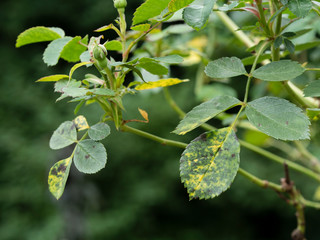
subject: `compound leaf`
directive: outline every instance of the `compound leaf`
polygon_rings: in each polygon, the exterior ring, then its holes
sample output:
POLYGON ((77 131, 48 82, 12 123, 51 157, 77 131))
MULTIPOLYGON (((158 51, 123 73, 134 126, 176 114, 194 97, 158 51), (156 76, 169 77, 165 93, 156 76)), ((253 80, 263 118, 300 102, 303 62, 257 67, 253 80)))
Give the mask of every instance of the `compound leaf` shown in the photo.
POLYGON ((197 30, 198 30, 202 29, 205 25, 212 11, 215 1, 216 0, 203 0, 203 2, 198 5, 192 5, 184 9, 183 14, 183 18, 186 23, 193 28, 197 30))
POLYGON ((107 137, 110 133, 110 127, 105 123, 101 123, 103 122, 99 123, 98 123, 90 127, 90 129, 88 131, 89 137, 93 140, 97 140, 95 141, 101 140, 107 137))
POLYGON ((252 75, 256 78, 266 81, 281 81, 290 80, 302 74, 305 70, 298 62, 294 62, 290 60, 282 60, 278 61, 272 62, 255 70, 252 75))
POLYGON ((237 173, 239 166, 240 159, 239 155, 240 151, 240 145, 232 128, 225 128, 205 133, 204 133, 190 143, 184 151, 180 160, 180 173, 181 179, 189 194, 190 200, 195 198, 204 199, 214 198, 229 188, 237 173))
POLYGON ((77 141, 77 133, 75 124, 71 121, 65 121, 56 129, 50 139, 49 145, 51 149, 60 149, 70 145, 77 141))
POLYGON ((26 30, 20 34, 19 35, 16 42, 16 46, 17 48, 25 45, 39 42, 50 41, 64 37, 64 33, 62 29, 58 28, 51 28, 40 26, 36 27, 33 27, 26 30))
POLYGON ((261 131, 266 134, 277 139, 286 140, 300 140, 309 138, 309 127, 310 123, 306 115, 302 111, 302 110, 295 105, 284 99, 274 97, 270 97, 266 97, 260 98, 248 103, 245 111, 249 121, 256 127, 261 131))
POLYGON ((187 82, 189 80, 183 80, 175 78, 169 78, 167 79, 161 79, 153 82, 149 82, 141 84, 135 87, 136 90, 143 90, 155 88, 160 87, 166 87, 178 84, 183 82, 187 82))
POLYGON ((233 57, 224 57, 210 62, 209 63, 206 67, 205 70, 206 75, 213 78, 225 78, 237 76, 247 74, 243 64, 239 58, 233 57))
POLYGON ((61 160, 53 165, 50 170, 49 172, 48 181, 49 189, 53 196, 58 200, 62 195, 64 191, 66 183, 70 170, 70 168, 72 160, 71 158, 66 158, 68 159, 61 160))
POLYGON ((163 10, 166 9, 170 1, 171 0, 147 0, 139 7, 138 7, 134 13, 134 15, 132 25, 136 25, 140 23, 142 23, 153 17, 160 15, 163 10))
POLYGON ((76 168, 81 172, 90 174, 95 173, 104 168, 107 161, 107 155, 106 150, 102 144, 89 139, 86 140, 80 141, 77 145, 75 150, 74 161, 76 168))
POLYGON ((316 80, 318 81, 314 81, 307 85, 305 89, 304 87, 304 95, 307 97, 320 97, 320 80, 316 80))
POLYGON ((197 106, 187 113, 185 117, 181 120, 179 124, 173 132, 182 135, 194 129, 220 113, 225 111, 233 107, 242 104, 239 100, 231 96, 219 96, 212 99, 197 106))
POLYGON ((310 0, 289 0, 288 3, 288 7, 290 11, 298 17, 305 17, 309 13, 312 8, 312 1, 310 0))
POLYGON ((47 47, 44 52, 43 57, 44 62, 49 66, 53 66, 57 64, 60 57, 61 53, 63 49, 72 39, 72 37, 63 37, 65 38, 60 38, 52 41, 47 47))
POLYGON ((171 12, 175 12, 187 6, 196 0, 171 0, 168 6, 168 10, 171 12))

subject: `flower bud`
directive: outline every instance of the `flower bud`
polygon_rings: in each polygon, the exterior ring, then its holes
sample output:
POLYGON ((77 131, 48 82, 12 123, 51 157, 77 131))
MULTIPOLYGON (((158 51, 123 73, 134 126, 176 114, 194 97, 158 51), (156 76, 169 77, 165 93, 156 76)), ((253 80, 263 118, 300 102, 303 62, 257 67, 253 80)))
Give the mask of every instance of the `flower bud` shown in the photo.
POLYGON ((100 45, 96 45, 93 49, 93 56, 97 61, 101 61, 105 59, 107 54, 107 52, 104 46, 99 44, 100 45))
POLYGON ((114 7, 118 9, 121 8, 125 8, 127 5, 127 1, 125 0, 114 0, 114 7))

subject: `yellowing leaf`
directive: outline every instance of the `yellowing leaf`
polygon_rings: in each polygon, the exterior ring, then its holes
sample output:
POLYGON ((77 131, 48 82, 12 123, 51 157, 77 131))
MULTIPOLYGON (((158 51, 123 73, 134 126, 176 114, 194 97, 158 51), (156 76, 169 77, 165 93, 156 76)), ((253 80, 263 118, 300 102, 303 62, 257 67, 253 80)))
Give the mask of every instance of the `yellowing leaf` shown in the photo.
POLYGON ((147 122, 149 122, 148 115, 148 113, 146 111, 139 108, 138 109, 141 115, 146 121, 147 122))
POLYGON ((187 82, 188 81, 187 79, 183 80, 175 78, 169 78, 167 79, 161 79, 157 81, 144 83, 140 85, 139 85, 134 89, 139 90, 143 90, 155 88, 160 87, 165 87, 175 85, 183 82, 187 82))
POLYGON ((114 28, 113 24, 110 24, 99 28, 94 31, 96 32, 100 32, 108 30, 114 28))
POLYGON ((69 174, 71 163, 72 158, 70 157, 68 158, 60 161, 54 164, 51 168, 49 173, 48 180, 49 189, 50 191, 57 200, 61 197, 64 191, 65 185, 69 174))
POLYGON ((76 69, 80 67, 88 64, 92 64, 92 62, 80 62, 82 63, 75 64, 71 69, 69 75, 69 81, 71 79, 73 74, 76 69))
POLYGON ((85 117, 81 115, 79 116, 77 116, 74 120, 74 122, 78 131, 80 131, 90 128, 85 117))
POLYGON ((52 75, 44 77, 41 78, 36 81, 37 82, 56 82, 62 79, 68 78, 70 76, 63 74, 55 74, 57 75, 52 75))

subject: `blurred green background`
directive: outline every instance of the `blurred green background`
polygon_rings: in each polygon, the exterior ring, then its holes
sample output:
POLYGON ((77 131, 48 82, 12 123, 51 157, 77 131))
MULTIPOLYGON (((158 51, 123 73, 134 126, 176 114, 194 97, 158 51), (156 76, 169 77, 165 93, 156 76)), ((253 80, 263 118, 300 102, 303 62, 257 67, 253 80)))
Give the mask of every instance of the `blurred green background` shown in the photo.
MULTIPOLYGON (((64 195, 58 202, 48 191, 47 176, 50 168, 54 163, 70 154, 71 148, 55 151, 49 149, 48 143, 51 135, 61 122, 74 119, 73 110, 76 104, 68 104, 64 101, 56 103, 57 94, 53 92, 53 85, 34 83, 42 76, 68 72, 71 65, 61 60, 57 66, 48 68, 42 61, 42 53, 48 43, 35 44, 18 49, 14 47, 17 35, 26 29, 35 26, 62 27, 69 36, 93 34, 93 30, 112 22, 116 14, 111 0, 98 1, 27 0, 1 1, 0 6, 0 63, 1 68, 0 93, 0 240, 24 239, 31 240, 96 240, 109 239, 198 240, 243 240, 290 239, 290 233, 296 226, 294 209, 286 205, 273 191, 261 189, 239 176, 229 190, 216 199, 190 201, 179 177, 179 160, 182 150, 164 146, 126 133, 120 133, 113 129, 111 135, 104 142, 108 152, 108 162, 106 168, 94 175, 87 175, 80 173, 72 166, 64 195)), ((157 94, 139 94, 125 98, 126 114, 129 118, 137 118, 139 107, 149 112, 150 124, 135 124, 140 128, 162 136, 188 142, 202 132, 197 130, 184 137, 178 137, 170 133, 180 121, 167 104, 161 92, 157 94)), ((282 167, 243 149, 241 155, 241 166, 261 177, 276 181, 283 175, 282 167)), ((196 67, 181 68, 175 67, 174 72, 175 76, 192 79, 188 85, 169 88, 174 97, 184 110, 188 111, 196 104, 193 92, 193 83, 196 67)), ((306 210, 308 240, 320 240, 319 221, 319 213, 314 210, 306 210)), ((217 52, 226 55, 244 55, 244 48, 228 39, 232 39, 225 30, 223 40, 217 52)), ((316 184, 309 179, 305 179, 298 174, 292 173, 299 186, 303 186, 303 192, 311 198, 316 184)), ((89 106, 80 111, 93 125, 99 117, 96 113, 100 110, 94 106, 89 106)), ((133 11, 142 1, 128 0, 127 19, 131 20, 133 11)), ((236 82, 235 87, 242 89, 236 82)))

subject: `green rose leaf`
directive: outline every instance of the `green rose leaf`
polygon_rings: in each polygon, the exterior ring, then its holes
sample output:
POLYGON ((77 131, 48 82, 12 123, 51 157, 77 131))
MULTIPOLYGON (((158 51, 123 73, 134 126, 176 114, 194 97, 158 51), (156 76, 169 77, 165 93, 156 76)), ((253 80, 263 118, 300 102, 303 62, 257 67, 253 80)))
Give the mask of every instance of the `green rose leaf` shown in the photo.
POLYGON ((116 51, 122 51, 122 44, 121 42, 116 40, 111 40, 113 41, 109 41, 104 44, 104 45, 107 50, 116 51))
POLYGON ((87 93, 87 95, 95 95, 106 96, 110 97, 115 96, 116 93, 113 90, 105 88, 96 88, 94 89, 89 89, 87 93))
POLYGON ((308 116, 310 120, 314 121, 318 121, 320 117, 320 108, 307 108, 306 111, 308 116))
POLYGON ((306 115, 302 111, 302 110, 295 105, 284 99, 273 97, 263 97, 248 103, 245 111, 249 121, 256 127, 261 131, 266 134, 277 139, 286 140, 300 140, 309 138, 309 127, 310 123, 306 115))
POLYGON ((196 0, 171 0, 168 6, 168 10, 171 12, 175 12, 187 6, 196 0))
POLYGON ((151 26, 150 24, 141 24, 139 25, 133 26, 132 25, 131 30, 144 32, 145 31, 149 30, 151 26))
POLYGON ((64 191, 67 179, 70 171, 70 167, 72 162, 72 158, 66 158, 68 159, 61 160, 53 165, 50 170, 49 172, 48 181, 49 189, 53 196, 58 200, 62 195, 64 191))
POLYGON ((19 35, 16 42, 16 46, 17 48, 25 45, 40 42, 51 41, 64 37, 64 32, 62 29, 58 28, 51 28, 40 26, 36 27, 33 27, 26 30, 19 35))
POLYGON ((307 97, 320 97, 320 80, 316 80, 318 81, 314 81, 307 85, 305 89, 304 87, 304 95, 307 97))
POLYGON ((53 66, 57 64, 64 47, 72 40, 72 37, 63 37, 65 38, 60 38, 52 41, 47 47, 44 52, 43 57, 43 61, 49 66, 53 66))
POLYGON ((243 64, 239 58, 233 57, 224 57, 210 62, 209 63, 206 67, 205 70, 206 75, 213 78, 227 78, 247 74, 243 64))
POLYGON ((89 137, 93 140, 98 141, 103 139, 107 137, 110 133, 110 128, 107 124, 103 123, 98 123, 90 127, 90 129, 88 131, 89 137))
POLYGON ((305 70, 298 62, 294 62, 289 60, 282 60, 278 61, 272 62, 255 70, 252 75, 256 78, 266 81, 281 81, 290 80, 302 74, 305 70))
POLYGON ((225 128, 205 133, 204 133, 190 143, 184 151, 180 160, 180 173, 181 179, 189 194, 190 200, 195 198, 204 199, 214 198, 229 188, 233 181, 238 171, 240 159, 239 155, 240 151, 240 145, 232 128, 225 128))
POLYGON ((134 13, 133 21, 132 25, 136 25, 144 22, 153 17, 160 15, 163 10, 166 9, 170 1, 171 0, 147 0, 139 7, 138 7, 134 13))
POLYGON ((242 104, 239 100, 231 96, 219 96, 212 99, 197 106, 190 111, 186 115, 181 121, 174 131, 174 133, 182 135, 194 129, 220 113, 225 111, 233 107, 242 104))
POLYGON ((75 124, 71 121, 65 121, 56 129, 50 139, 49 145, 51 149, 60 149, 70 145, 77 141, 77 133, 75 124))
POLYGON ((79 81, 77 81, 73 79, 69 80, 68 79, 65 79, 61 80, 55 83, 54 90, 56 92, 61 92, 62 94, 62 89, 66 87, 72 87, 77 88, 81 86, 81 82, 79 81))
POLYGON ((74 161, 76 168, 81 172, 89 174, 95 173, 104 168, 107 161, 107 155, 106 150, 102 144, 89 139, 86 140, 80 141, 77 145, 75 150, 74 161))
POLYGON ((151 73, 151 74, 158 75, 165 75, 168 73, 168 69, 164 66, 159 63, 155 60, 150 58, 141 58, 138 63, 137 66, 142 68, 151 73))
POLYGON ((295 44, 294 46, 293 42, 286 38, 284 38, 284 43, 287 50, 292 54, 295 52, 295 44))
POLYGON ((289 0, 288 3, 288 7, 290 11, 298 17, 305 17, 309 13, 312 8, 312 1, 310 0, 289 0))
POLYGON ((182 57, 179 55, 168 55, 168 56, 153 58, 156 60, 164 63, 173 64, 178 64, 183 62, 183 57, 182 57))
POLYGON ((212 11, 215 1, 216 0, 203 0, 202 2, 197 5, 192 5, 184 9, 183 14, 183 18, 186 23, 187 24, 193 28, 197 30, 201 30, 205 25, 212 11))
POLYGON ((86 45, 88 44, 88 36, 87 36, 82 39, 81 38, 80 36, 76 36, 69 42, 65 45, 60 55, 61 58, 69 62, 76 62, 80 61, 80 57, 82 53, 86 51, 87 49, 86 45))

